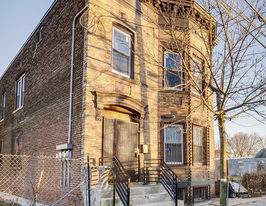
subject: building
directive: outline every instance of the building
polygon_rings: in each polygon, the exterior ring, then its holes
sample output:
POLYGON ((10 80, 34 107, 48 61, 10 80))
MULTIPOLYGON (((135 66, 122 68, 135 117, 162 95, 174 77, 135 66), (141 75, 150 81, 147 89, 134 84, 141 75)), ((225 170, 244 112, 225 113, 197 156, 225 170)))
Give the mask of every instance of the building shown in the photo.
MULTIPOLYGON (((211 113, 203 106, 196 90, 189 83, 189 76, 176 76, 166 71, 173 58, 178 59, 178 55, 167 52, 163 43, 170 40, 162 31, 154 29, 151 21, 160 21, 146 1, 126 0, 90 0, 90 9, 86 8, 77 17, 74 40, 74 54, 72 60, 72 23, 75 16, 89 2, 82 0, 56 0, 53 4, 0 79, 0 90, 2 94, 2 119, 0 123, 1 150, 3 154, 44 155, 56 156, 59 151, 71 151, 73 158, 81 158, 84 163, 88 153, 97 160, 102 157, 116 156, 121 162, 133 162, 128 169, 132 182, 143 183, 143 161, 149 159, 163 159, 179 177, 180 193, 189 206, 197 202, 208 201, 213 194, 214 182, 214 154, 213 121, 211 113), (73 67, 73 81, 70 81, 72 65, 73 67), (153 62, 159 62, 161 66, 153 62)), ((181 1, 182 7, 196 11, 187 19, 179 21, 180 27, 178 31, 181 34, 187 31, 190 26, 207 35, 212 29, 212 41, 216 41, 216 21, 195 1, 181 1), (208 18, 212 18, 211 29, 201 27, 208 18)), ((193 62, 204 68, 205 61, 199 51, 204 52, 203 46, 205 42, 201 41, 193 29, 187 36, 188 54, 194 59, 186 58, 193 69, 193 62)), ((183 68, 175 66, 175 71, 183 68)))

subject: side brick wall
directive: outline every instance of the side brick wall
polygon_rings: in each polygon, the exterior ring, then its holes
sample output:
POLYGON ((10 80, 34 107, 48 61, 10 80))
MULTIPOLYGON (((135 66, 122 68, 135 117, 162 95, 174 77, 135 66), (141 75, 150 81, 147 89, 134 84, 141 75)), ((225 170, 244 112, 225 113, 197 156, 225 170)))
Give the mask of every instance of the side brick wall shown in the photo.
MULTIPOLYGON (((0 137, 4 143, 4 154, 11 154, 14 147, 14 137, 18 134, 22 134, 22 149, 20 154, 27 155, 42 155, 53 156, 57 153, 56 149, 56 145, 67 143, 68 131, 69 105, 69 95, 71 56, 72 23, 74 17, 85 5, 85 0, 58 0, 58 1, 40 25, 39 27, 0 80, 0 93, 6 92, 6 101, 5 118, 0 121, 0 137), (23 72, 25 75, 25 94, 23 107, 15 111, 15 103, 16 81, 23 72), (38 33, 41 27, 43 36, 42 40, 38 44, 38 33)), ((79 158, 81 155, 82 115, 82 90, 83 68, 84 38, 84 32, 82 27, 77 20, 76 29, 74 67, 73 100, 73 115, 72 130, 73 158, 79 158)))

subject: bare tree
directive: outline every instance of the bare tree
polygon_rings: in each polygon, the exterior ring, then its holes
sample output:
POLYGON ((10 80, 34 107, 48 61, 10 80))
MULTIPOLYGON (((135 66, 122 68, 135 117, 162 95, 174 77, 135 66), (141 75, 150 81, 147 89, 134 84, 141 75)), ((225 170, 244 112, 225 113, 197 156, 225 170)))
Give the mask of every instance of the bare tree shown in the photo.
MULTIPOLYGON (((163 68, 165 72, 174 75, 182 81, 175 85, 164 82, 167 87, 186 88, 191 92, 196 92, 200 95, 201 102, 215 117, 218 121, 221 157, 220 162, 221 167, 220 174, 221 179, 220 190, 220 205, 226 205, 226 137, 225 121, 229 121, 234 118, 245 114, 260 120, 266 117, 262 110, 266 101, 265 93, 266 89, 265 66, 262 61, 265 59, 265 46, 260 39, 265 38, 265 28, 264 21, 260 22, 262 15, 265 11, 265 2, 258 0, 253 2, 254 8, 242 1, 209 0, 209 1, 202 0, 201 3, 207 12, 202 15, 192 6, 198 4, 194 1, 166 1, 152 1, 150 8, 159 18, 152 17, 149 13, 147 17, 153 25, 159 31, 158 38, 164 50, 171 54, 170 58, 172 62, 173 68, 165 67, 159 62, 157 62, 158 66, 163 68), (193 35, 194 41, 189 40, 193 35), (178 66, 181 61, 182 67, 178 66), (215 47, 219 40, 219 45, 215 47), (181 68, 179 71, 175 68, 181 68)), ((156 60, 149 56, 149 62, 154 61, 156 64, 156 60)))
POLYGON ((227 140, 228 149, 232 151, 235 158, 236 157, 244 157, 253 156, 257 153, 263 148, 264 148, 264 138, 257 133, 252 133, 250 134, 240 132, 228 137, 227 140))

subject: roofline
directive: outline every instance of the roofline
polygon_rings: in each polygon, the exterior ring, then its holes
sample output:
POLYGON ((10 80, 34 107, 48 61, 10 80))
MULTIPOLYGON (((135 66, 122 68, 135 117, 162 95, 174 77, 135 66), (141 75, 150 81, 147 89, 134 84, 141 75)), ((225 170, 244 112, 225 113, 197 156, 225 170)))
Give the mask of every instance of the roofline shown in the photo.
POLYGON ((52 4, 46 12, 38 24, 27 39, 20 49, 12 60, 7 67, 3 73, 0 78, 1 81, 2 79, 2 78, 7 71, 11 65, 15 60, 18 56, 22 50, 29 41, 40 25, 43 21, 54 6, 57 2, 59 0, 54 0, 54 2, 52 4))

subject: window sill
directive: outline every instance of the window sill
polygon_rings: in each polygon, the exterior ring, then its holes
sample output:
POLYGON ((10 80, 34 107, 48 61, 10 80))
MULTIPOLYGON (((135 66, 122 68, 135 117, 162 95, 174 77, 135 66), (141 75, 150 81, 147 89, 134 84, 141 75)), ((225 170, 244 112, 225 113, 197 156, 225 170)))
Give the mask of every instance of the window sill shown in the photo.
POLYGON ((18 108, 11 113, 14 114, 23 108, 23 106, 22 106, 18 108))
POLYGON ((161 93, 177 94, 186 94, 186 95, 190 93, 186 91, 177 90, 171 89, 162 88, 164 89, 159 91, 161 93))
POLYGON ((138 81, 134 79, 131 79, 131 78, 120 75, 112 71, 108 71, 105 73, 118 79, 119 79, 129 82, 131 84, 140 85, 141 87, 141 83, 138 81))

